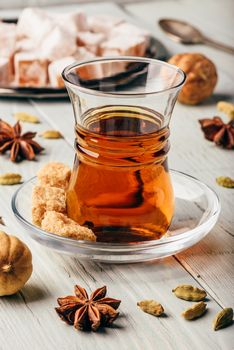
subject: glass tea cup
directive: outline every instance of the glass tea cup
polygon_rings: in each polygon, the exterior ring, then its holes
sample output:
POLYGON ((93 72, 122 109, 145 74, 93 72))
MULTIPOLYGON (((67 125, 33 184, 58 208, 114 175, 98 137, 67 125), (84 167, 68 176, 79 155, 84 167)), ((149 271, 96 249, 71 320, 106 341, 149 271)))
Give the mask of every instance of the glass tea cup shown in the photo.
POLYGON ((154 59, 130 57, 120 57, 116 58, 98 58, 88 61, 73 64, 65 68, 62 74, 73 108, 75 119, 75 148, 76 152, 73 169, 67 195, 67 206, 68 216, 80 224, 87 226, 93 230, 97 237, 97 241, 115 243, 130 243, 158 239, 166 233, 172 219, 174 210, 174 197, 167 160, 167 155, 170 147, 169 140, 169 124, 172 112, 179 92, 185 80, 185 74, 179 68, 154 59))

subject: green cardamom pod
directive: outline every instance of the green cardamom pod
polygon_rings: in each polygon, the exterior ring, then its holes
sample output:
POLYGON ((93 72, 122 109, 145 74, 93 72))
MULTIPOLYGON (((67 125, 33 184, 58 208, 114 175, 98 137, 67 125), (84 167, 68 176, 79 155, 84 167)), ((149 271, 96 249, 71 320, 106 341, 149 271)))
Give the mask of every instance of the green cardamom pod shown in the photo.
POLYGON ((137 304, 142 310, 143 311, 150 314, 155 316, 159 316, 163 314, 164 313, 164 309, 162 305, 156 301, 154 300, 143 300, 137 303, 137 304))
POLYGON ((221 177, 217 177, 216 180, 217 184, 223 187, 230 188, 234 188, 234 180, 232 178, 228 177, 220 176, 221 177))
POLYGON ((201 316, 205 313, 206 309, 206 304, 202 301, 201 301, 197 303, 183 311, 181 315, 187 320, 192 320, 201 316))
POLYGON ((178 298, 189 301, 199 301, 204 300, 207 295, 206 291, 190 285, 180 285, 171 291, 178 297, 178 298))
POLYGON ((0 185, 12 185, 19 184, 21 182, 22 176, 20 174, 16 173, 3 173, 5 174, 0 174, 0 185))
POLYGON ((218 313, 213 321, 213 328, 215 331, 220 329, 223 328, 227 327, 229 325, 233 322, 233 309, 231 308, 225 308, 218 313))

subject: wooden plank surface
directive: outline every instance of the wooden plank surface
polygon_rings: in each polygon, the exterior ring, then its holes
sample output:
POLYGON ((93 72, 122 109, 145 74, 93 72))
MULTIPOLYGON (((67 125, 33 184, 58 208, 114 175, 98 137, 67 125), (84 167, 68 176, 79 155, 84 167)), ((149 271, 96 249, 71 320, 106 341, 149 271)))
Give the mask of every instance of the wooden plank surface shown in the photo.
MULTIPOLYGON (((221 215, 218 223, 210 235, 194 247, 178 255, 176 259, 195 277, 200 274, 200 283, 207 286, 214 297, 220 304, 225 305, 234 301, 233 289, 234 285, 234 275, 233 271, 234 251, 233 237, 234 233, 233 206, 234 192, 218 186, 215 182, 215 178, 222 175, 234 177, 234 159, 232 151, 220 149, 202 138, 198 119, 217 115, 216 104, 220 99, 234 102, 234 87, 233 56, 202 45, 186 46, 171 41, 160 29, 157 23, 162 17, 185 19, 199 28, 206 34, 230 45, 234 45, 234 33, 230 30, 232 21, 231 10, 234 6, 232 1, 224 1, 222 16, 220 12, 220 3, 208 0, 204 1, 202 8, 198 2, 189 0, 184 2, 164 1, 159 1, 148 4, 127 5, 127 10, 142 21, 144 12, 148 24, 155 28, 154 32, 157 37, 162 40, 168 50, 172 55, 178 52, 186 52, 190 51, 203 53, 213 60, 217 66, 219 79, 214 95, 200 106, 184 106, 177 104, 172 118, 171 131, 172 150, 170 156, 170 166, 188 173, 200 179, 212 187, 219 195, 222 208, 221 215), (221 25, 217 28, 216 21, 220 21, 221 25)), ((221 115, 225 120, 225 115, 221 115)))
MULTIPOLYGON (((194 247, 174 257, 146 264, 120 265, 113 265, 85 262, 49 251, 32 241, 25 233, 13 217, 10 206, 11 196, 17 187, 0 187, 0 213, 7 225, 1 228, 22 238, 30 247, 33 253, 34 273, 28 284, 17 295, 0 299, 0 349, 77 349, 81 350, 102 349, 183 349, 232 349, 234 339, 232 327, 216 332, 211 329, 211 322, 216 312, 224 306, 233 306, 233 207, 233 190, 220 188, 215 183, 215 177, 219 175, 234 175, 232 152, 219 149, 203 139, 197 120, 204 116, 212 116, 216 113, 215 104, 220 95, 226 99, 233 99, 233 73, 231 56, 203 47, 189 47, 189 50, 205 52, 216 62, 220 77, 215 96, 201 107, 188 107, 177 104, 172 118, 171 133, 172 148, 170 155, 170 164, 172 168, 184 171, 203 180, 217 191, 221 199, 222 211, 219 223, 205 239, 194 247), (77 333, 72 327, 68 327, 59 320, 53 309, 57 297, 69 294, 76 282, 87 288, 88 292, 104 284, 108 285, 109 295, 123 300, 120 309, 121 315, 114 328, 95 334, 77 333), (179 313, 189 304, 172 296, 171 289, 181 283, 201 285, 209 292, 209 310, 205 317, 193 322, 184 321, 179 313), (137 301, 146 298, 154 298, 162 303, 165 307, 168 317, 158 319, 143 313, 136 306, 137 301)), ((0 172, 21 172, 25 180, 33 176, 43 163, 53 160, 65 161, 71 165, 73 160, 73 119, 71 106, 68 101, 45 102, 0 100, 0 117, 13 123, 12 112, 21 110, 38 115, 43 123, 36 125, 23 124, 25 129, 40 131, 53 127, 60 129, 65 136, 65 140, 39 140, 46 147, 46 154, 39 157, 37 162, 23 162, 19 164, 12 164, 3 157, 0 158, 0 172)), ((194 2, 157 1, 136 5, 127 6, 127 10, 139 17, 141 22, 147 21, 147 26, 153 30, 156 19, 163 16, 179 16, 190 19, 214 32, 216 36, 230 44, 233 39, 230 30, 229 17, 225 13, 222 27, 215 26, 219 12, 214 5, 214 15, 203 13, 194 2)), ((164 41, 172 53, 186 51, 182 45, 173 44, 157 29, 155 35, 164 41)), ((121 13, 114 6, 95 5, 95 10, 100 12, 121 13)), ((210 6, 211 2, 206 0, 204 6, 210 6)))

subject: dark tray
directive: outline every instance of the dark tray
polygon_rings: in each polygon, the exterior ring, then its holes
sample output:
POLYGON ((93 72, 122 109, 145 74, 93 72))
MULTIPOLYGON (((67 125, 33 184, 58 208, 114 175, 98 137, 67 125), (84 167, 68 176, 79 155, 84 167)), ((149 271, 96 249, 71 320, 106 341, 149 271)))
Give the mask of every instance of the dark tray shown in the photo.
MULTIPOLYGON (((0 88, 0 97, 19 98, 47 99, 62 98, 68 98, 67 92, 65 88, 61 88, 43 87, 38 88, 32 87, 19 87, 5 86, 0 88)), ((168 56, 167 50, 162 43, 155 38, 156 37, 151 36, 149 46, 146 53, 146 57, 154 58, 160 60, 166 60, 168 56)), ((17 19, 3 19, 4 22, 9 23, 17 23, 17 19)))

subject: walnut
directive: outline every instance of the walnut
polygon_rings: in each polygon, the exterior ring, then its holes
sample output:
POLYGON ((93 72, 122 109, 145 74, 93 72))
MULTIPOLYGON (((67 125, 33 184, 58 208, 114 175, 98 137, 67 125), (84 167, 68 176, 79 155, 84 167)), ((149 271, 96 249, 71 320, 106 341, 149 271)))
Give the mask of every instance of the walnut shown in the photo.
POLYGON ((179 95, 178 100, 182 103, 187 104, 194 105, 199 103, 211 95, 215 87, 217 80, 217 75, 216 68, 212 61, 203 55, 198 53, 184 53, 182 54, 177 54, 170 58, 169 63, 175 65, 179 67, 185 72, 187 76, 186 81, 179 95))

